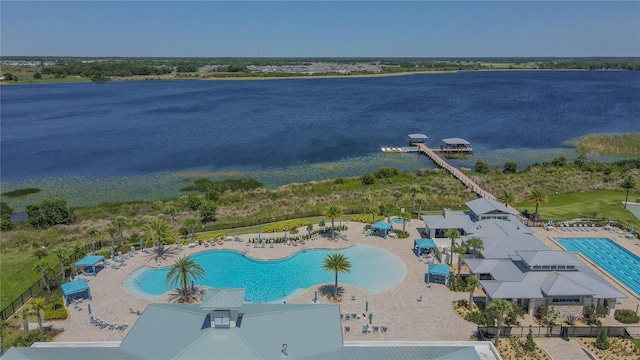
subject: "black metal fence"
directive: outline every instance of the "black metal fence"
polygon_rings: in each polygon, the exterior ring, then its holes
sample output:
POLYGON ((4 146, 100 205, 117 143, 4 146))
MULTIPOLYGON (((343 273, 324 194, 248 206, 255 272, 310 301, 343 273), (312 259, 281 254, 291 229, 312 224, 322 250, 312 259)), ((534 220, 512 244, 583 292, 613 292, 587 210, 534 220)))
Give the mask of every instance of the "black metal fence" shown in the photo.
MULTIPOLYGON (((604 330, 608 336, 627 338, 632 338, 626 326, 609 326, 603 327, 581 326, 556 326, 552 327, 544 326, 532 326, 530 327, 518 326, 516 327, 503 327, 500 334, 501 337, 509 337, 514 336, 523 338, 528 336, 530 329, 533 337, 560 337, 564 338, 573 337, 596 337, 604 330)), ((489 327, 477 326, 477 332, 478 338, 482 340, 495 337, 497 332, 498 327, 489 327)))
MULTIPOLYGON (((41 277, 6 307, 0 311, 0 319, 5 320, 12 316, 19 308, 29 301, 32 297, 40 292, 45 286, 44 280, 41 277)), ((52 281, 56 283, 56 277, 60 275, 58 270, 52 270, 46 274, 51 286, 52 281)), ((94 244, 88 244, 83 247, 84 253, 89 253, 94 251, 94 244)), ((71 254, 70 259, 73 264, 82 255, 71 254)), ((102 244, 100 240, 95 243, 95 251, 102 250, 102 244)), ((59 267, 59 263, 55 265, 59 267)))

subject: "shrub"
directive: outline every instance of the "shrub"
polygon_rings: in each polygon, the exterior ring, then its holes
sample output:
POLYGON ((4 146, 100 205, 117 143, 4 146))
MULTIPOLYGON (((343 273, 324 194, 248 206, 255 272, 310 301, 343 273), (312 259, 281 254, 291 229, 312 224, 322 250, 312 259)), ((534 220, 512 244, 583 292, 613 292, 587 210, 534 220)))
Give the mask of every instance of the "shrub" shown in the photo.
POLYGON ((527 339, 524 345, 523 346, 524 349, 529 352, 534 352, 536 348, 535 340, 534 342, 531 326, 529 329, 529 332, 527 336, 527 339))
POLYGON ((595 342, 595 347, 602 350, 606 350, 610 348, 611 344, 605 331, 601 331, 597 338, 595 342))
MULTIPOLYGON (((372 224, 373 216, 369 214, 360 214, 358 215, 354 215, 350 217, 350 221, 353 221, 368 224, 372 224)), ((374 222, 380 221, 384 219, 384 216, 375 215, 375 220, 374 222)))
POLYGON ((576 324, 577 319, 576 315, 570 314, 566 316, 566 321, 568 325, 572 326, 576 324))
POLYGON ((491 313, 484 311, 474 311, 469 313, 465 316, 465 320, 478 324, 478 325, 490 327, 495 326, 495 317, 491 313))
POLYGON ((379 179, 386 178, 390 178, 394 177, 398 175, 398 170, 395 168, 380 168, 375 171, 373 175, 377 178, 379 179))
POLYGON ((480 160, 477 160, 475 164, 475 171, 482 174, 487 173, 490 171, 490 167, 489 164, 484 161, 480 160))
POLYGON ((337 185, 344 184, 344 178, 340 177, 339 177, 334 180, 334 184, 339 184, 337 185))
POLYGON ((634 311, 627 309, 619 309, 621 310, 616 310, 614 315, 615 319, 623 323, 628 324, 634 324, 640 322, 640 316, 636 315, 634 311))
POLYGON ((512 173, 517 173, 517 164, 513 161, 506 161, 503 168, 503 173, 507 174, 512 173))
POLYGON ((451 276, 449 282, 449 289, 452 291, 458 292, 467 291, 466 288, 466 282, 462 277, 458 276, 451 276))
POLYGON ((47 307, 44 312, 44 316, 45 320, 53 320, 66 319, 68 315, 67 311, 64 307, 53 310, 47 307))
POLYGON ((50 340, 49 336, 44 331, 40 330, 32 330, 19 337, 16 341, 16 346, 25 347, 30 347, 33 343, 38 342, 46 342, 50 340))
POLYGON ((375 178, 372 174, 368 173, 365 174, 361 176, 361 181, 363 185, 371 185, 375 183, 375 178))
POLYGON ((266 225, 262 228, 263 232, 271 233, 276 232, 285 232, 289 231, 293 228, 296 228, 308 225, 304 220, 289 220, 287 221, 274 223, 266 225))

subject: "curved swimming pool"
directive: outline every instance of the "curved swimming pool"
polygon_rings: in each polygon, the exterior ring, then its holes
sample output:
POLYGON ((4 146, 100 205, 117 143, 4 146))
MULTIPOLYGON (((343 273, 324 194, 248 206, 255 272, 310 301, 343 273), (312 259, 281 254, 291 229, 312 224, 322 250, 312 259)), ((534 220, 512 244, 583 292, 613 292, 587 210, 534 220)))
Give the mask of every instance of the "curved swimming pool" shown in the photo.
POLYGON ((592 261, 599 267, 606 271, 636 293, 640 295, 640 258, 615 242, 608 238, 557 238, 558 243, 564 247, 569 251, 582 253, 586 257, 592 261))
MULTIPOLYGON (((338 278, 339 282, 355 285, 372 294, 384 292, 398 285, 406 275, 405 265, 398 257, 384 250, 368 245, 358 244, 346 249, 336 250, 316 249, 303 251, 285 259, 275 260, 258 260, 250 258, 239 252, 227 250, 212 250, 195 254, 190 257, 205 269, 207 277, 196 284, 218 288, 246 288, 245 296, 248 301, 257 302, 271 302, 292 299, 298 296, 305 290, 314 285, 334 282, 334 274, 324 271, 321 264, 328 254, 336 252, 346 255, 352 265, 350 273, 341 273, 338 278)), ((164 281, 170 268, 157 268, 142 267, 129 274, 125 280, 124 286, 127 291, 137 297, 153 299, 176 287, 175 284, 168 284, 164 281)))

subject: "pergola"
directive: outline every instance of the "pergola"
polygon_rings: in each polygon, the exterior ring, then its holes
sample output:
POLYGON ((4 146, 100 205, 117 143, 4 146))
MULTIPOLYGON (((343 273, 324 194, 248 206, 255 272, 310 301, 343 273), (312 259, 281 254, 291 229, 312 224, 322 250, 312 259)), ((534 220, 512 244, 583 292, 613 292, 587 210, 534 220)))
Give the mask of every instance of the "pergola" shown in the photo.
POLYGON ((437 246, 433 240, 429 238, 424 238, 420 239, 415 239, 414 242, 414 248, 418 254, 415 255, 420 256, 424 250, 429 249, 437 249, 437 246))
POLYGON ((83 258, 77 262, 76 262, 75 266, 76 274, 78 273, 78 268, 81 267, 91 267, 93 272, 93 275, 96 276, 96 267, 97 263, 101 262, 105 265, 105 258, 104 256, 94 255, 88 255, 83 258))
POLYGON ((389 223, 381 221, 380 221, 371 225, 371 230, 376 233, 386 238, 388 232, 392 227, 393 226, 389 223))
POLYGON ((427 283, 430 284, 431 275, 439 276, 444 278, 444 282, 445 286, 449 287, 450 269, 448 265, 438 264, 429 263, 428 266, 427 279, 427 283))
POLYGON ((76 279, 74 281, 62 284, 61 287, 63 293, 63 297, 65 298, 67 306, 71 303, 70 299, 73 297, 79 297, 86 292, 86 296, 83 296, 91 300, 92 298, 90 293, 90 289, 88 283, 86 279, 76 279))

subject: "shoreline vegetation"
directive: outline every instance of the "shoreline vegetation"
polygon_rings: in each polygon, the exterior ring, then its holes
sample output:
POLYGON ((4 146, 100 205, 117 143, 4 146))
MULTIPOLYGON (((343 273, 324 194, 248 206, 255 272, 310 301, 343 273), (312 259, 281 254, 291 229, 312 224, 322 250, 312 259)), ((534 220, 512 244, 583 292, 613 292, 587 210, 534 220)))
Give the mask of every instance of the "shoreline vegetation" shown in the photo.
POLYGON ((463 71, 490 71, 555 70, 572 71, 579 70, 617 71, 640 70, 640 58, 210 58, 71 58, 49 57, 14 57, 3 57, 2 77, 1 85, 37 83, 127 81, 194 79, 203 80, 253 80, 347 78, 402 76, 414 74, 432 74, 455 73, 463 71))
POLYGON ((564 142, 562 145, 569 147, 574 147, 578 153, 586 154, 592 152, 602 155, 623 155, 636 156, 640 155, 640 133, 634 133, 620 134, 590 134, 564 142))

